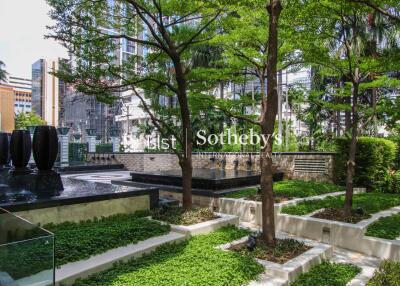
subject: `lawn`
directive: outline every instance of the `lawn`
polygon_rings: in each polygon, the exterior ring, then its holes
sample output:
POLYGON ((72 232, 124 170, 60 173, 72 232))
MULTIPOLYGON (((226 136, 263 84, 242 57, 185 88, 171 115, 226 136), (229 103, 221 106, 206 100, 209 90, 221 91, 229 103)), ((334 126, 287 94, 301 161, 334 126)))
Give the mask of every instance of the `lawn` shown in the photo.
POLYGON ((251 258, 231 251, 223 251, 214 247, 240 238, 248 234, 247 230, 242 230, 229 226, 207 235, 202 235, 196 236, 181 244, 164 245, 160 247, 153 253, 139 259, 131 261, 127 263, 117 265, 113 268, 104 272, 92 276, 85 280, 81 280, 76 282, 75 286, 85 286, 112 285, 116 286, 125 285, 158 286, 167 285, 171 286, 180 285, 204 285, 223 286, 228 285, 233 286, 237 286, 246 284, 250 281, 256 279, 258 275, 264 271, 263 267, 251 258))
POLYGON ((395 239, 399 237, 400 237, 400 214, 396 214, 391 216, 380 218, 379 220, 368 226, 366 233, 366 235, 376 237, 394 240, 395 239))
MULTIPOLYGON (((313 196, 336 192, 344 191, 343 187, 332 184, 326 183, 308 182, 300 180, 287 180, 287 181, 274 182, 274 192, 275 196, 287 199, 308 197, 313 196)), ((257 188, 248 188, 242 190, 225 195, 225 197, 232 198, 253 198, 257 199, 257 188)))
MULTIPOLYGON (((353 209, 362 208, 366 215, 371 214, 400 205, 400 194, 376 193, 364 193, 360 194, 355 194, 353 197, 353 209)), ((291 206, 285 206, 282 210, 283 213, 294 215, 305 215, 313 212, 320 209, 325 208, 342 208, 344 205, 344 198, 343 194, 342 196, 330 196, 324 199, 320 200, 314 200, 301 202, 295 205, 291 206)))
POLYGON ((170 226, 142 217, 138 214, 122 214, 104 218, 77 223, 68 222, 56 225, 54 224, 49 224, 42 226, 46 229, 54 233, 56 242, 55 253, 56 265, 59 266, 67 263, 89 258, 90 256, 102 253, 108 250, 145 240, 152 237, 167 234, 170 230, 170 226))
POLYGON ((350 264, 343 264, 327 262, 322 263, 312 267, 308 272, 301 274, 297 280, 291 285, 293 286, 344 286, 354 278, 362 270, 358 267, 350 264))

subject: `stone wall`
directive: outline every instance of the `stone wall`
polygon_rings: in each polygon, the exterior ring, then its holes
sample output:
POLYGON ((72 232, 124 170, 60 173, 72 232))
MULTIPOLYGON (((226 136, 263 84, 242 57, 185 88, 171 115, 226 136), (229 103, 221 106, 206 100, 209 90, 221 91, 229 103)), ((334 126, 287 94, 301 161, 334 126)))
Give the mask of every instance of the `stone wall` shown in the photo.
POLYGON ((126 214, 133 213, 140 210, 150 210, 150 195, 144 195, 142 196, 138 196, 106 200, 85 203, 66 205, 15 212, 14 214, 23 218, 32 223, 42 225, 50 223, 59 224, 68 221, 77 222, 103 217, 119 214, 126 214))
MULTIPOLYGON (((292 153, 274 153, 273 160, 274 168, 284 172, 286 179, 299 179, 331 182, 333 178, 333 165, 334 153, 302 152, 296 152, 292 153)), ((243 170, 259 170, 259 153, 231 153, 226 152, 222 153, 193 153, 193 168, 219 168, 243 170)), ((171 153, 114 153, 116 161, 125 165, 128 170, 141 172, 156 171, 175 169, 179 169, 178 159, 176 155, 171 153)))

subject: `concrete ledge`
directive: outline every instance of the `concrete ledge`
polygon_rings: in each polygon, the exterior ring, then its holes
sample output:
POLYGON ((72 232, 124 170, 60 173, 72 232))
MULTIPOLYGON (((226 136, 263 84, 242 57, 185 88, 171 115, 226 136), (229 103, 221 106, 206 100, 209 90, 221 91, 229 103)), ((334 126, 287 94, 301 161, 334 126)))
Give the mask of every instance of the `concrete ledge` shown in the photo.
POLYGON ((133 244, 123 247, 116 248, 95 256, 90 257, 89 259, 66 264, 57 269, 56 272, 55 285, 71 285, 79 278, 86 278, 91 275, 111 268, 116 262, 126 262, 134 258, 138 258, 146 254, 153 252, 158 247, 167 243, 174 243, 184 241, 187 237, 183 234, 174 232, 170 232, 169 234, 155 237, 133 244))
POLYGON ((232 225, 239 226, 239 218, 234 215, 230 215, 219 213, 214 214, 219 217, 216 219, 188 226, 180 225, 171 225, 171 230, 177 232, 184 234, 188 236, 192 236, 202 234, 206 234, 228 225, 232 225))
MULTIPOLYGON (((322 261, 327 260, 332 257, 333 251, 333 247, 329 245, 315 242, 304 239, 296 238, 295 239, 303 242, 312 248, 300 255, 283 264, 274 263, 266 260, 256 259, 257 262, 264 266, 265 270, 264 274, 259 281, 255 281, 255 285, 289 285, 301 274, 306 272, 313 266, 321 263, 322 261), (275 277, 276 282, 269 281, 275 277)), ((228 251, 231 246, 247 241, 247 237, 219 246, 218 248, 228 251)), ((290 238, 294 238, 282 233, 278 233, 277 238, 281 239, 290 238)))

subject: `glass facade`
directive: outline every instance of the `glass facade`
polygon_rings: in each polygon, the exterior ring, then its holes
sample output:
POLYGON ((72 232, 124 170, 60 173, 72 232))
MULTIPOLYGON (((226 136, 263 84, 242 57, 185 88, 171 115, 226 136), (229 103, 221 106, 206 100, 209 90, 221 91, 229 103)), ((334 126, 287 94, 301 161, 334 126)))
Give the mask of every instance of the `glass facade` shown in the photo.
POLYGON ((32 64, 32 103, 31 108, 32 106, 32 111, 40 116, 42 116, 43 112, 42 107, 42 101, 43 89, 44 85, 42 84, 44 79, 43 78, 44 61, 45 60, 41 59, 32 64))

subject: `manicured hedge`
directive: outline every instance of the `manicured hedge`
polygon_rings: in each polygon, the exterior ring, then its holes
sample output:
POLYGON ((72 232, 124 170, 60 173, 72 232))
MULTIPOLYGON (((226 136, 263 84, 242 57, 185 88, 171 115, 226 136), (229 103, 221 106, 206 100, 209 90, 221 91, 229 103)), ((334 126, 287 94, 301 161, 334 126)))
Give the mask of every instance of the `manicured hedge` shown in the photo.
POLYGON ((109 153, 113 152, 113 145, 110 143, 103 143, 105 144, 100 144, 96 145, 96 153, 109 153))
MULTIPOLYGON (((388 192, 392 191, 392 177, 389 170, 394 167, 397 147, 395 143, 389 140, 380 138, 360 137, 357 142, 356 165, 354 181, 354 185, 365 187, 370 190, 384 191, 388 192)), ((349 146, 350 140, 346 138, 337 138, 335 141, 337 155, 335 159, 334 168, 335 179, 338 184, 345 185, 346 172, 347 168, 346 165, 348 158, 349 146)))

